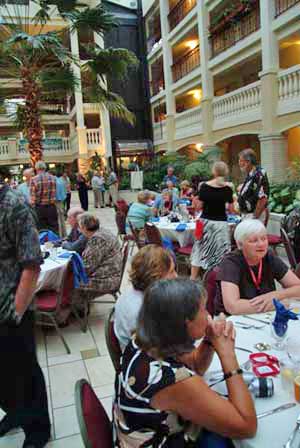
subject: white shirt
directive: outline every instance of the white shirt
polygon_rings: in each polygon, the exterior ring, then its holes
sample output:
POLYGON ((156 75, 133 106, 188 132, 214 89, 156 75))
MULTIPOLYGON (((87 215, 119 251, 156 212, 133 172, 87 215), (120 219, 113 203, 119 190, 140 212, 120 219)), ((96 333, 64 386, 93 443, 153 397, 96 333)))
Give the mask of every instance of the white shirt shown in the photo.
POLYGON ((115 311, 114 330, 117 337, 119 341, 122 352, 123 352, 130 340, 132 335, 136 328, 138 315, 142 305, 143 301, 144 293, 135 289, 131 285, 130 288, 118 298, 115 307, 115 311))

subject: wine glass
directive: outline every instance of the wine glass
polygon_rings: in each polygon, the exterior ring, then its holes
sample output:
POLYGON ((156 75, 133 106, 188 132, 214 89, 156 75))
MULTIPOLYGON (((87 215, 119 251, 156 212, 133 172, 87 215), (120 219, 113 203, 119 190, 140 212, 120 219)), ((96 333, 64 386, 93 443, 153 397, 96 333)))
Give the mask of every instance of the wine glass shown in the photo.
POLYGON ((271 328, 271 335, 275 340, 274 344, 272 344, 272 348, 276 350, 284 350, 285 348, 285 342, 284 342, 287 336, 288 324, 289 323, 285 322, 276 323, 273 321, 270 326, 271 328))

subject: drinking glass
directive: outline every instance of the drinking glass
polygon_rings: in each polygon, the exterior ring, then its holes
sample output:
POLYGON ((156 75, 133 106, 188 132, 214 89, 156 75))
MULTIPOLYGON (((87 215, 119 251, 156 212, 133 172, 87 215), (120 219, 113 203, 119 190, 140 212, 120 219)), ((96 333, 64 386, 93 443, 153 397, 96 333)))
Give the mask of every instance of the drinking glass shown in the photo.
POLYGON ((273 321, 270 326, 271 328, 271 335, 275 340, 274 344, 272 344, 272 348, 276 350, 284 350, 285 348, 285 340, 287 336, 288 325, 287 323, 283 323, 279 326, 275 326, 273 321))

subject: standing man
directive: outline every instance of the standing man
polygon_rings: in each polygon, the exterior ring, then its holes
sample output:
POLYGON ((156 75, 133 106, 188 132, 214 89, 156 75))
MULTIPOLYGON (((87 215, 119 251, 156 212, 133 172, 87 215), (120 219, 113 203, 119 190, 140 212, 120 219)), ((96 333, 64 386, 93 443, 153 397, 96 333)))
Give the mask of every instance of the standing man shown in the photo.
POLYGON ((116 173, 111 169, 110 168, 108 180, 109 192, 110 195, 113 203, 113 205, 115 205, 119 197, 118 192, 118 181, 116 173))
POLYGON ((174 170, 173 166, 168 166, 167 171, 167 173, 164 177, 163 182, 164 183, 166 187, 166 185, 168 181, 171 181, 175 187, 178 183, 178 179, 174 174, 174 170))
POLYGON ((63 179, 62 174, 61 172, 57 172, 56 181, 56 205, 58 218, 59 232, 60 237, 63 238, 67 235, 66 231, 65 219, 64 210, 64 204, 67 196, 67 192, 65 183, 63 179))
POLYGON ((0 297, 0 357, 1 361, 0 376, 0 406, 6 414, 0 423, 0 438, 13 428, 22 427, 25 433, 23 448, 43 448, 47 443, 50 437, 50 423, 45 382, 42 371, 37 360, 34 333, 34 314, 31 305, 40 270, 40 265, 43 261, 41 254, 36 224, 31 210, 22 199, 19 194, 1 182, 0 187, 0 276, 1 280, 0 297))
POLYGON ((32 178, 30 186, 31 204, 35 209, 38 219, 38 229, 48 229, 58 233, 59 232, 57 211, 55 203, 56 199, 56 178, 52 175, 46 172, 46 164, 42 161, 38 161, 35 166, 37 174, 36 176, 32 178))
POLYGON ((67 215, 68 210, 70 209, 71 197, 71 182, 67 172, 64 172, 62 178, 65 184, 67 194, 64 206, 65 206, 65 212, 67 215))
POLYGON ((91 180, 91 185, 93 190, 94 196, 94 204, 95 208, 101 207, 102 209, 104 206, 104 193, 105 189, 104 184, 105 181, 103 176, 99 173, 95 172, 91 180))
POLYGON ((255 151, 248 147, 239 153, 239 166, 242 172, 246 174, 245 180, 241 187, 238 197, 238 202, 241 214, 248 218, 260 218, 267 206, 269 191, 269 182, 265 170, 258 166, 255 151))
POLYGON ((24 196, 27 203, 30 204, 30 186, 31 180, 34 174, 34 172, 32 168, 28 168, 23 171, 23 177, 26 180, 17 187, 17 191, 18 191, 24 196))

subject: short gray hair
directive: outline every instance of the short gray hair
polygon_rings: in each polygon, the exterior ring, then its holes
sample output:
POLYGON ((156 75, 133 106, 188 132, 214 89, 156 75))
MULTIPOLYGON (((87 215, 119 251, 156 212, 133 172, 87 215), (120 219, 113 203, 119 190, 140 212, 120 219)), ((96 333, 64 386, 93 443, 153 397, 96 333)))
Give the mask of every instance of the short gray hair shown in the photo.
POLYGON ((253 165, 256 166, 257 164, 257 157, 255 151, 251 148, 247 148, 238 153, 238 157, 243 159, 244 160, 249 162, 253 165))
POLYGON ((89 231, 96 231, 99 229, 100 225, 99 219, 97 217, 90 213, 85 212, 78 216, 78 220, 79 226, 84 228, 89 231))
POLYGON ((77 206, 73 206, 75 207, 72 207, 68 210, 67 215, 68 216, 73 216, 77 218, 80 215, 84 213, 84 211, 81 207, 77 206))
POLYGON ((35 165, 36 170, 41 170, 45 171, 47 167, 45 162, 41 161, 38 161, 35 165))
POLYGON ((260 220, 256 219, 246 219, 237 225, 237 226, 234 232, 234 237, 237 244, 240 249, 242 245, 245 240, 246 239, 250 236, 254 234, 257 234, 263 231, 267 232, 266 231, 266 228, 262 222, 260 220))

